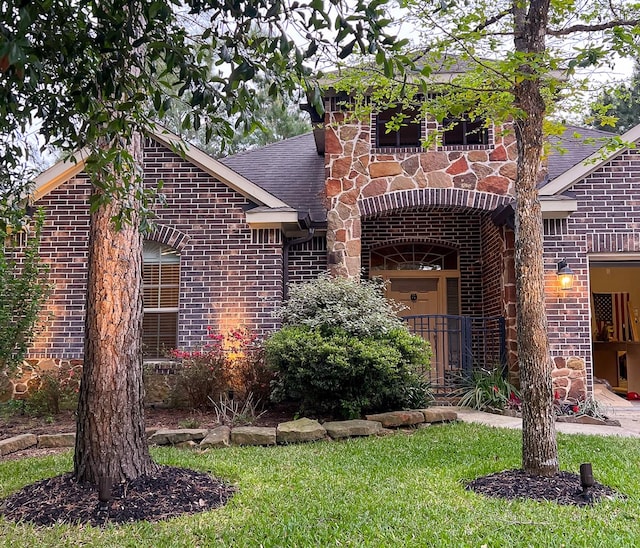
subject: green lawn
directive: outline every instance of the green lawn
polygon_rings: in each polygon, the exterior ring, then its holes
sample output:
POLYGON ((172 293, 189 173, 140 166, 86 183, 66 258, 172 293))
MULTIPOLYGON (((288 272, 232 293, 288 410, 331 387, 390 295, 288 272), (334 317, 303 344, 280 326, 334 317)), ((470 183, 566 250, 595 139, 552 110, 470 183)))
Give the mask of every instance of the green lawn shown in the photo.
MULTIPOLYGON (((561 469, 578 473, 580 462, 592 462, 596 480, 624 493, 629 498, 597 503, 594 507, 582 508, 527 501, 511 502, 486 498, 465 490, 462 483, 477 476, 520 466, 520 432, 460 423, 427 428, 408 435, 268 448, 231 448, 198 455, 185 450, 156 449, 152 452, 159 463, 204 470, 238 484, 239 490, 227 506, 218 510, 153 524, 143 523, 102 529, 76 526, 41 528, 15 524, 0 518, 0 545, 13 547, 62 546, 158 547, 259 546, 463 546, 478 547, 521 546, 614 547, 637 546, 640 535, 640 440, 631 439, 559 435, 561 469)), ((0 496, 5 496, 27 484, 72 469, 70 453, 50 457, 0 463, 0 496)))

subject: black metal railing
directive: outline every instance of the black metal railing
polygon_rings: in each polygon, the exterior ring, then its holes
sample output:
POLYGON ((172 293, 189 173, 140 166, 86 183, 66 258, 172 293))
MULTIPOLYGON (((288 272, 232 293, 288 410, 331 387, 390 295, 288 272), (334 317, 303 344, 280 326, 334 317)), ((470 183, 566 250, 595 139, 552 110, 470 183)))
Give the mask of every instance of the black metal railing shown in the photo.
POLYGON ((494 369, 499 368, 506 372, 506 339, 505 320, 503 316, 485 317, 476 317, 449 315, 418 315, 403 317, 411 332, 421 336, 430 342, 432 351, 430 375, 432 387, 437 396, 447 396, 456 388, 456 384, 463 376, 468 375, 476 368, 494 369))

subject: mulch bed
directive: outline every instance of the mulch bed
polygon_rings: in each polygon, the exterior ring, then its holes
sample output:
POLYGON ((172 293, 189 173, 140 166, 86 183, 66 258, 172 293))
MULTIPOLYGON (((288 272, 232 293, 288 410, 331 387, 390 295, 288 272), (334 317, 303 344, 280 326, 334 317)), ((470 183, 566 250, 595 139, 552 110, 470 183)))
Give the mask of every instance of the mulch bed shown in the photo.
POLYGON ((90 524, 94 526, 126 523, 143 520, 154 522, 178 516, 211 510, 223 506, 235 492, 236 488, 202 472, 167 466, 160 466, 157 475, 142 477, 130 482, 123 482, 113 486, 111 500, 101 506, 98 499, 98 492, 96 486, 76 483, 70 473, 35 483, 0 501, 0 514, 13 521, 22 521, 44 526, 59 524, 90 524))
POLYGON ((508 499, 525 499, 554 502, 558 504, 583 506, 592 504, 602 499, 623 498, 625 497, 608 487, 596 482, 586 494, 582 492, 580 476, 569 472, 560 472, 550 477, 542 477, 529 475, 522 470, 508 470, 479 478, 467 483, 465 488, 487 496, 508 499))

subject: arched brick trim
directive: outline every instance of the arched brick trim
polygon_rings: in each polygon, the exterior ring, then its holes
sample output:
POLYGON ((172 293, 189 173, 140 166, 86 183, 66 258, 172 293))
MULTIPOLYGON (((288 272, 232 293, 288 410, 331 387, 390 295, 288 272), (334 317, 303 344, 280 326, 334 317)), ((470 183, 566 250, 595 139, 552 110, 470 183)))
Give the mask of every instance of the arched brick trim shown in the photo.
POLYGON ((460 246, 457 242, 452 242, 427 238, 408 237, 404 238, 396 238, 378 242, 369 249, 370 252, 393 245, 399 244, 414 243, 436 245, 449 248, 453 250, 459 250, 460 246))
POLYGON ((591 233, 586 235, 586 245, 588 253, 605 253, 628 252, 640 252, 640 233, 635 233, 630 232, 626 233, 603 233, 595 234, 591 233))
POLYGON ((453 212, 484 211, 492 211, 501 205, 505 205, 511 202, 514 197, 507 195, 500 195, 456 188, 424 188, 399 191, 362 199, 358 203, 360 215, 364 218, 369 218, 419 208, 438 208, 453 212))
POLYGON ((181 252, 186 246, 190 239, 188 235, 174 228, 167 226, 156 225, 153 231, 146 235, 145 239, 153 241, 167 245, 181 252))

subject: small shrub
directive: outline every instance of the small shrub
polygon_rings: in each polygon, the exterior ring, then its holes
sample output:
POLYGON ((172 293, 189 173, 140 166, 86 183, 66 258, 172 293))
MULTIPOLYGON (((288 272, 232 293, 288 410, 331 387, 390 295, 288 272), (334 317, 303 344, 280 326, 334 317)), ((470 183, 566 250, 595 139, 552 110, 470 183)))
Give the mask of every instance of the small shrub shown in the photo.
POLYGON ((262 404, 260 400, 254 398, 253 393, 248 393, 246 397, 241 400, 229 397, 227 394, 221 394, 217 401, 211 400, 216 416, 216 422, 222 425, 235 426, 239 426, 250 425, 266 412, 262 409, 262 404))
POLYGON ((204 409, 209 407, 210 397, 217 397, 222 391, 226 390, 227 382, 225 371, 226 357, 222 349, 210 344, 201 350, 195 351, 185 351, 175 350, 171 351, 171 356, 179 360, 175 370, 175 380, 170 397, 174 404, 184 401, 190 409, 204 409))
POLYGON ((420 337, 411 335, 397 314, 402 306, 384 299, 382 282, 330 277, 326 274, 314 281, 291 285, 288 298, 281 311, 284 327, 267 341, 267 363, 276 373, 272 395, 274 401, 292 400, 300 403, 304 411, 327 413, 346 418, 359 417, 365 411, 380 411, 425 405, 429 399, 430 388, 424 376, 428 368, 430 353, 429 344, 420 337))
POLYGON ((268 401, 273 377, 273 373, 266 365, 265 350, 263 341, 256 334, 244 329, 238 329, 230 332, 227 337, 225 345, 228 358, 227 366, 229 370, 229 390, 242 400, 246 400, 250 396, 258 401, 268 401))
POLYGON ((605 407, 592 397, 575 401, 563 400, 565 401, 560 401, 557 391, 554 395, 554 400, 553 404, 554 408, 554 412, 556 416, 587 416, 603 420, 607 419, 605 407))
POLYGON ((429 355, 428 343, 400 328, 391 331, 384 337, 361 338, 337 329, 327 332, 305 326, 284 327, 267 341, 267 362, 277 373, 272 394, 273 401, 293 400, 300 403, 304 411, 320 413, 330 413, 339 417, 352 418, 361 416, 364 411, 379 411, 393 409, 424 406, 427 402, 428 389, 421 377, 428 363, 429 355))
POLYGON ((519 391, 504 378, 500 367, 491 370, 481 369, 476 369, 468 376, 461 377, 461 386, 454 394, 460 396, 459 405, 465 406, 484 411, 501 411, 507 408, 519 408, 521 397, 519 391))
POLYGON ((194 429, 199 428, 200 424, 199 420, 195 417, 189 417, 179 422, 178 425, 180 428, 189 429, 194 429))
POLYGON ((175 383, 171 393, 172 402, 185 401, 190 408, 197 409, 209 408, 223 395, 231 393, 241 400, 245 399, 248 394, 256 394, 258 398, 262 397, 267 400, 273 375, 266 367, 262 343, 255 334, 243 329, 233 330, 224 335, 215 332, 212 328, 208 328, 205 344, 199 349, 194 351, 172 350, 169 355, 176 360, 175 383))
POLYGON ((4 403, 0 403, 0 417, 5 418, 10 418, 15 416, 24 415, 26 412, 26 400, 13 399, 4 403))
POLYGON ((37 376, 31 379, 28 384, 29 388, 24 410, 29 414, 40 415, 56 415, 62 410, 75 410, 77 406, 79 389, 81 377, 80 367, 64 364, 60 367, 37 372, 37 376))
POLYGON ((281 309, 279 314, 283 321, 283 325, 300 325, 327 330, 337 328, 356 336, 367 337, 383 334, 402 327, 403 323, 396 313, 404 307, 383 297, 383 282, 376 280, 359 280, 321 275, 317 280, 290 285, 288 300, 281 309))

